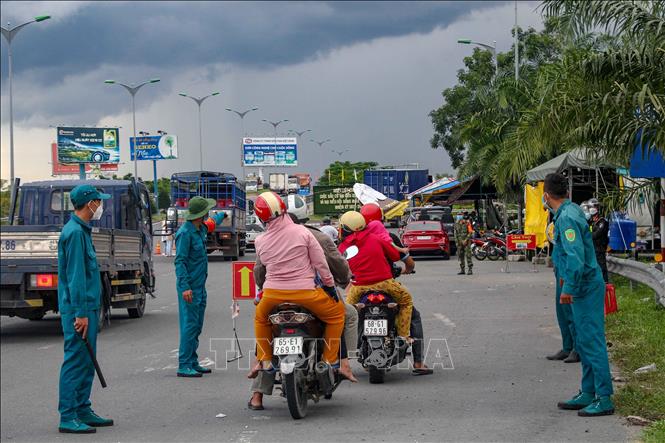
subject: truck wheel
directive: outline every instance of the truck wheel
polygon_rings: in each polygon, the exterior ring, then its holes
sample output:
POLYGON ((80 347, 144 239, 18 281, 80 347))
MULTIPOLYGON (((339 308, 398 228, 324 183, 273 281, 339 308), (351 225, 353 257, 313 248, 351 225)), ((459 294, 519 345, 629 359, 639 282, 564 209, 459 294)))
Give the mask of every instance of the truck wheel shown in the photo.
POLYGON ((244 257, 245 255, 245 249, 240 249, 239 255, 240 257, 244 257))
POLYGON ((132 318, 140 318, 144 315, 146 302, 146 299, 145 294, 140 300, 139 299, 135 308, 129 308, 127 309, 129 317, 132 318))
POLYGON ((110 324, 110 302, 112 294, 112 289, 108 274, 104 273, 101 276, 102 288, 102 292, 101 296, 99 313, 98 324, 98 332, 102 330, 105 326, 110 324))
POLYGON ((41 312, 41 313, 34 315, 28 318, 28 320, 33 321, 39 321, 43 319, 45 315, 45 312, 41 312))

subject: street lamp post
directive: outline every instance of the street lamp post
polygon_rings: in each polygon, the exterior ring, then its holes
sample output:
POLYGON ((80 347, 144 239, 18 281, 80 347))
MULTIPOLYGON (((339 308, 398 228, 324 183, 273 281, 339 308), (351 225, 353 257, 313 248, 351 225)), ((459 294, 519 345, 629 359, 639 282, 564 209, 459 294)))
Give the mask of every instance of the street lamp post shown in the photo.
POLYGON ((241 124, 241 130, 240 153, 240 158, 243 176, 243 180, 247 179, 244 159, 243 144, 243 140, 245 136, 244 123, 244 118, 249 112, 255 111, 259 109, 258 107, 253 107, 244 111, 240 111, 229 108, 226 108, 227 111, 234 113, 240 118, 241 124))
POLYGON ((496 48, 496 41, 493 41, 493 45, 486 44, 478 42, 473 41, 469 39, 459 39, 457 43, 464 44, 471 44, 475 45, 480 46, 491 51, 493 55, 495 68, 495 80, 498 76, 498 62, 496 48))
POLYGON ((139 89, 144 86, 151 83, 156 83, 161 80, 158 78, 152 78, 154 79, 147 80, 137 85, 127 85, 123 83, 117 82, 114 80, 105 80, 105 84, 116 84, 121 86, 127 90, 131 96, 132 107, 133 123, 133 133, 135 145, 134 148, 134 177, 138 182, 138 173, 137 162, 138 152, 136 144, 136 129, 135 96, 139 89))
POLYGON ((202 103, 209 97, 216 96, 220 94, 220 92, 214 92, 206 96, 198 98, 182 92, 178 95, 192 99, 198 106, 199 133, 200 157, 200 170, 203 171, 203 163, 202 158, 203 154, 202 143, 202 126, 201 107, 202 103))
MULTIPOLYGON (((297 139, 297 144, 301 139, 303 135, 309 132, 313 132, 312 131, 311 129, 307 129, 303 131, 290 130, 289 132, 293 133, 296 135, 297 139)), ((303 152, 302 150, 301 152, 303 152)))
POLYGON ((310 141, 318 145, 320 149, 325 143, 327 143, 331 141, 331 139, 326 139, 321 141, 317 141, 313 139, 310 139, 310 141))
POLYGON ((13 78, 12 61, 12 55, 11 42, 18 32, 24 27, 32 23, 44 21, 51 17, 47 15, 34 17, 34 19, 17 26, 11 27, 9 21, 7 24, 7 28, 0 26, 0 29, 7 42, 8 48, 8 78, 9 100, 10 130, 10 183, 12 195, 13 195, 14 180, 15 176, 14 171, 14 148, 13 125, 13 93, 12 82, 13 78))
POLYGON ((289 120, 287 119, 276 121, 277 122, 264 119, 261 120, 272 125, 274 129, 274 142, 275 152, 277 149, 276 141, 277 137, 277 127, 282 123, 288 122, 289 120))

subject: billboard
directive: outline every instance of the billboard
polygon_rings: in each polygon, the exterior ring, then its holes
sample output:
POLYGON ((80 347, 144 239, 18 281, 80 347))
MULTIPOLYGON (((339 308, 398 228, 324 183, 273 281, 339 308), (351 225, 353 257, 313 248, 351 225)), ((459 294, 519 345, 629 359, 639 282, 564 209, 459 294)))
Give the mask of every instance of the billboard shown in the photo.
MULTIPOLYGON (((58 161, 58 147, 57 143, 51 143, 51 153, 52 175, 75 175, 79 174, 79 165, 73 164, 63 164, 58 161)), ((103 163, 98 165, 101 172, 118 171, 118 163, 103 163)), ((86 173, 90 173, 95 165, 90 164, 86 164, 85 169, 86 173)))
POLYGON ((134 162, 135 144, 138 154, 138 160, 157 160, 174 159, 178 158, 177 143, 177 136, 168 134, 163 135, 136 137, 136 144, 134 137, 130 137, 130 159, 134 162))
POLYGON ((357 210, 360 204, 353 190, 353 186, 314 186, 314 214, 338 214, 352 210, 357 210))
POLYGON ((294 137, 263 137, 261 138, 247 137, 242 140, 243 152, 243 166, 297 166, 297 139, 294 137))
POLYGON ((119 163, 120 159, 119 136, 118 128, 96 128, 74 127, 57 127, 58 162, 63 163, 119 163))

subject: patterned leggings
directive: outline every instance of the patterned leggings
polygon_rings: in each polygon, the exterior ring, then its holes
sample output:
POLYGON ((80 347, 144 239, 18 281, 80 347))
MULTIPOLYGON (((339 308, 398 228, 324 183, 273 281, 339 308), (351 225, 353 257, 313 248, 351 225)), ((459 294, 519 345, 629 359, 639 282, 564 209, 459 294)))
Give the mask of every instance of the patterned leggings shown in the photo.
POLYGON ((348 289, 346 300, 348 304, 356 304, 364 293, 371 290, 378 291, 383 291, 391 295, 394 300, 398 303, 400 309, 396 317, 396 322, 397 332, 399 336, 406 337, 410 337, 410 329, 411 317, 413 306, 412 297, 406 288, 394 279, 389 279, 372 285, 362 286, 353 285, 348 289))

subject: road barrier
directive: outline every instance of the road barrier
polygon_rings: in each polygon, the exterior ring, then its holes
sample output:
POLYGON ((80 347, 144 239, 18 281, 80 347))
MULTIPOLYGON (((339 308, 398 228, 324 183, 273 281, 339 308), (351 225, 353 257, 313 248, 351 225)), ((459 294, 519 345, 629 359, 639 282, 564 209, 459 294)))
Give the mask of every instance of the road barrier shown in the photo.
POLYGON ((607 256, 607 261, 608 271, 646 285, 655 291, 656 302, 665 308, 665 273, 660 270, 656 269, 655 265, 650 265, 636 261, 607 256))

